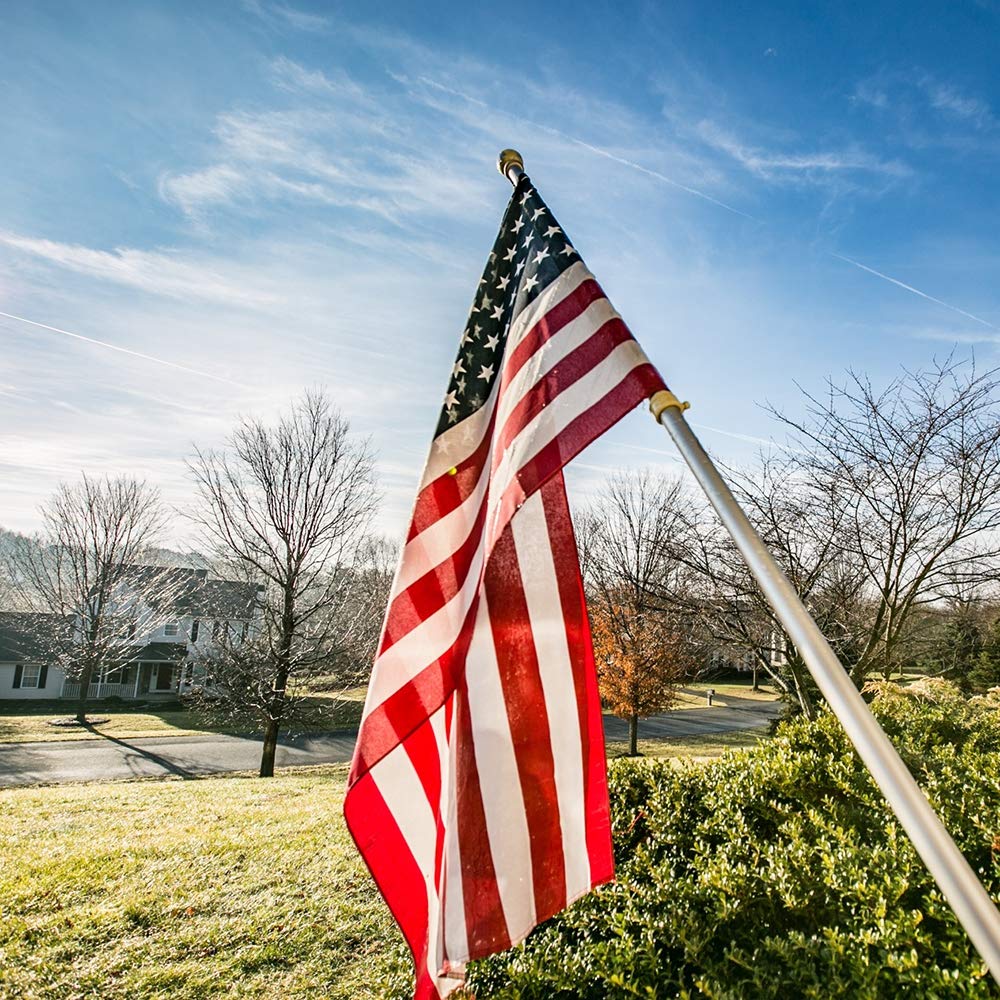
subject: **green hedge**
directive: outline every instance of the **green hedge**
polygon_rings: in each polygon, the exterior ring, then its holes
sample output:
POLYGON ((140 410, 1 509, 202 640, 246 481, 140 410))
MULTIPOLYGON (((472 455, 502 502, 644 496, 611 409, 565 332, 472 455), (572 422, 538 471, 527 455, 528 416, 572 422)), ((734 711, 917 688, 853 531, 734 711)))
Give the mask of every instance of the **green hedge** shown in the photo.
MULTIPOLYGON (((679 767, 661 762, 615 762, 610 773, 618 878, 535 931, 522 946, 472 966, 469 985, 479 998, 716 998, 942 998, 999 996, 998 990, 853 751, 838 722, 828 713, 815 722, 786 722, 773 740, 756 748, 732 753, 712 765, 679 767)), ((922 682, 906 694, 892 684, 877 687, 872 707, 991 894, 1000 898, 1000 703, 986 699, 967 701, 947 682, 922 682)))

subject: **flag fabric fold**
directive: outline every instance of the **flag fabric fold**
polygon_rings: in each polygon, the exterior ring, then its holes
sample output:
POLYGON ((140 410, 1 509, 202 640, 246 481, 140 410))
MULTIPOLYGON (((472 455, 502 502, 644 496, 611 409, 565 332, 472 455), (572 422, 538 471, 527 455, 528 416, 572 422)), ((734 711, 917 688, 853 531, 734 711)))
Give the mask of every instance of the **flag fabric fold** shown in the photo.
POLYGON ((641 401, 666 387, 524 174, 515 187, 462 337, 391 595, 356 746, 343 810, 351 833, 414 955, 417 999, 444 997, 461 983, 465 963, 521 941, 532 928, 613 875, 602 722, 580 571, 562 471, 571 459, 641 401))

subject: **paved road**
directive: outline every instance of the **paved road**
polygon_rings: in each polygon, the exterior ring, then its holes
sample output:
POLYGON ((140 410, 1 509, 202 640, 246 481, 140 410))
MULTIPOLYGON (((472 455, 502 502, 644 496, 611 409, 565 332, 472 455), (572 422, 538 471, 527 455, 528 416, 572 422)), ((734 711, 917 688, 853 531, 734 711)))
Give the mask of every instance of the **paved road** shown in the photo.
MULTIPOLYGON (((0 786, 11 786, 93 780, 117 780, 174 775, 184 777, 256 769, 259 765, 261 742, 258 738, 218 735, 124 740, 106 736, 99 740, 0 744, 0 786)), ((781 704, 764 702, 745 708, 710 708, 674 711, 640 721, 640 739, 693 735, 739 730, 763 725, 781 711, 781 704)), ((348 732, 299 737, 282 743, 277 750, 276 767, 350 761, 356 733, 348 732)), ((606 717, 605 730, 608 740, 627 740, 627 723, 606 717)))

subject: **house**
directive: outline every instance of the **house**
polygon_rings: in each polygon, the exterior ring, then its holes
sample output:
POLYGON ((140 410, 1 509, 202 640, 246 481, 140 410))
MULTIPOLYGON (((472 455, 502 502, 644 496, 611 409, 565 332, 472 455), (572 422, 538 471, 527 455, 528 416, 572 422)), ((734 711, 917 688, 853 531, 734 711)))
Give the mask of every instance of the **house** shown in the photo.
POLYGON ((52 666, 52 638, 68 632, 69 623, 59 615, 12 612, 0 612, 0 699, 17 698, 33 699, 58 697, 62 684, 62 669, 52 666))
MULTIPOLYGON (((245 642, 257 614, 260 587, 242 581, 209 580, 207 570, 131 566, 115 597, 122 614, 131 620, 133 633, 126 643, 126 654, 91 678, 89 698, 168 699, 188 692, 196 682, 196 665, 225 636, 229 642, 245 642), (157 587, 148 587, 152 579, 157 587)), ((67 629, 67 623, 53 615, 0 613, 0 698, 46 697, 79 698, 79 683, 66 677, 52 650, 58 645, 51 641, 56 628, 67 629)))

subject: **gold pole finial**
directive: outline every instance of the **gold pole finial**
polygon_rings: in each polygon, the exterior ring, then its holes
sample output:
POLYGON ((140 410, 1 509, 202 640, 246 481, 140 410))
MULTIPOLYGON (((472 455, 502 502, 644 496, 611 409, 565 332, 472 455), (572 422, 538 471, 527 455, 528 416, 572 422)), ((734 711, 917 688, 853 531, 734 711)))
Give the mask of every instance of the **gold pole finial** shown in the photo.
POLYGON ((500 173, 516 184, 516 178, 511 179, 509 171, 514 168, 519 172, 523 172, 524 168, 524 162, 522 156, 517 150, 511 149, 503 149, 499 155, 497 166, 500 173))

